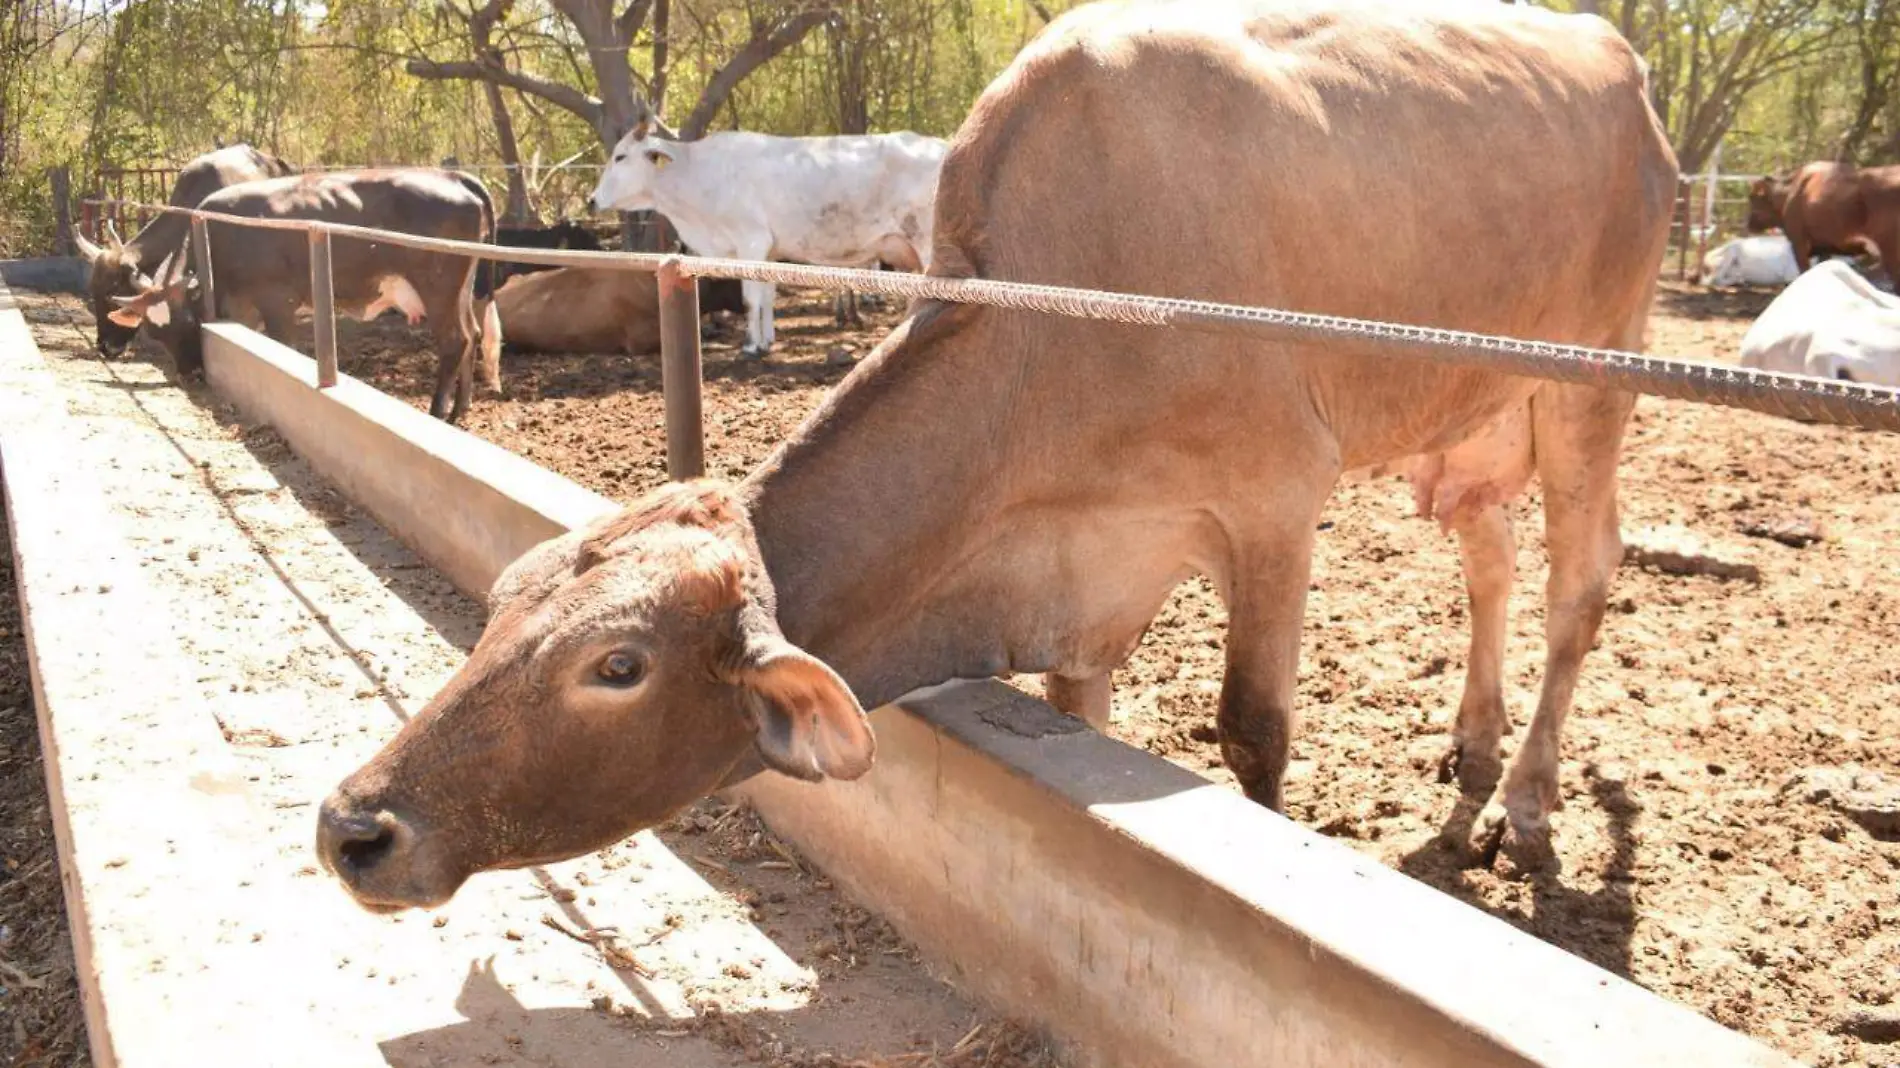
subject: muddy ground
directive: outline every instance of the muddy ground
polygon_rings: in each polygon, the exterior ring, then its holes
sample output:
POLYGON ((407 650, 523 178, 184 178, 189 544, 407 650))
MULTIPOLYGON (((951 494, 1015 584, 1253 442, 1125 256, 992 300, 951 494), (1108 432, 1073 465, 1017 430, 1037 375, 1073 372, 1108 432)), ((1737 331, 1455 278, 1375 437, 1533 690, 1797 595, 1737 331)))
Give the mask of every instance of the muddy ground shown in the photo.
MULTIPOLYGON (((1412 515, 1407 487, 1392 481, 1342 486, 1319 536, 1299 685, 1302 723, 1287 791, 1289 815, 1570 951, 1815 1064, 1900 1064, 1900 1046, 1860 1038, 1866 1018, 1892 1012, 1900 973, 1900 829, 1845 804, 1830 773, 1899 769, 1900 569, 1900 439, 1645 398, 1628 435, 1622 500, 1625 541, 1658 548, 1696 542, 1691 574, 1631 562, 1623 569, 1565 735, 1563 809, 1554 820, 1562 873, 1521 880, 1470 867, 1439 836, 1459 824, 1456 787, 1438 784, 1436 766, 1458 698, 1468 633, 1455 543, 1412 515)), ((664 478, 664 441, 659 370, 653 357, 509 356, 506 399, 479 401, 467 428, 613 497, 630 498, 664 478)), ((767 364, 740 364, 731 326, 705 348, 708 474, 737 478, 752 468, 849 369, 826 362, 839 347, 861 356, 898 316, 882 312, 863 330, 834 330, 822 296, 780 290, 779 349, 767 364)), ((1113 734, 1227 784, 1213 732, 1225 614, 1205 582, 1180 588, 1117 677, 1113 734)), ((1715 294, 1666 283, 1653 321, 1652 352, 1728 360, 1768 294, 1715 294)), ((1542 524, 1535 490, 1515 507, 1520 548, 1506 695, 1521 735, 1541 676, 1542 524)), ((415 335, 396 325, 344 326, 345 370, 424 407, 431 365, 415 335)))
MULTIPOLYGON (((663 828, 570 863, 476 879, 432 919, 379 919, 357 911, 316 869, 309 847, 310 804, 365 757, 452 673, 481 627, 481 611, 320 481, 268 428, 245 426, 201 387, 187 396, 146 360, 103 361, 90 352, 78 301, 15 291, 82 439, 71 461, 92 469, 138 548, 139 566, 198 681, 192 713, 210 717, 266 797, 227 849, 245 877, 298 921, 254 920, 235 899, 217 933, 181 931, 170 958, 151 960, 154 975, 196 959, 209 973, 259 965, 299 976, 256 1001, 228 1007, 218 1022, 244 1027, 272 997, 306 1000, 304 1024, 327 1034, 374 1036, 391 1064, 580 1064, 812 1068, 843 1063, 926 1068, 1052 1068, 1060 1062, 1034 1033, 980 1010, 938 977, 881 920, 851 902, 744 808, 706 801, 663 828), (418 1029, 417 1014, 450 998, 464 1021, 418 1029), (225 931, 231 914, 264 924, 248 938, 225 931)), ((5 577, 0 644, 0 989, 0 1063, 64 1065, 82 1061, 84 1048, 52 850, 11 578, 5 577)))

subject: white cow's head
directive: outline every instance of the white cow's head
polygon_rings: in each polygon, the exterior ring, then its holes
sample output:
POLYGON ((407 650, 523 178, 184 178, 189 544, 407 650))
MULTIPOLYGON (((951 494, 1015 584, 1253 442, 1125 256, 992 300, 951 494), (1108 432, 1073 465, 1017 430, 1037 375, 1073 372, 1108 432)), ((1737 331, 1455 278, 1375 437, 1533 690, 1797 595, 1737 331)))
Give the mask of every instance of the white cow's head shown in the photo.
POLYGON ((678 161, 685 147, 670 131, 649 113, 641 118, 631 130, 619 141, 590 198, 590 205, 594 211, 614 210, 625 211, 656 210, 655 189, 663 171, 678 161))

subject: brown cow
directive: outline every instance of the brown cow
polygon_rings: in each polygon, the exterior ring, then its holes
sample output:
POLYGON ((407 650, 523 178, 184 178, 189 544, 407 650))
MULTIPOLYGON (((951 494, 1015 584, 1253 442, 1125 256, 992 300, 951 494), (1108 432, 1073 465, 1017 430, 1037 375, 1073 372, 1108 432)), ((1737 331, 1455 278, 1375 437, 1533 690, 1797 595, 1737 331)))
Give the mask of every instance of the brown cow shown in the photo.
MULTIPOLYGON (((342 237, 332 240, 332 276, 336 313, 368 320, 394 307, 415 324, 427 318, 439 360, 430 414, 457 422, 468 407, 477 347, 481 347, 486 385, 498 387, 499 338, 490 315, 489 330, 478 327, 472 288, 478 260, 342 237)), ((487 190, 471 175, 426 167, 313 174, 252 182, 223 189, 202 201, 203 210, 264 219, 309 219, 467 241, 487 241, 494 232, 494 213, 487 190)), ((277 341, 290 340, 298 309, 311 306, 308 235, 299 231, 248 227, 214 220, 209 227, 212 274, 219 300, 230 319, 262 328, 277 341)), ((146 279, 138 296, 122 301, 114 320, 129 326, 145 317, 183 375, 197 372, 204 364, 194 277, 146 279)))
MULTIPOLYGON (((88 290, 93 307, 98 348, 104 355, 117 356, 136 336, 137 328, 113 322, 111 316, 117 309, 116 298, 133 296, 138 290, 137 276, 151 276, 161 263, 182 247, 189 229, 189 217, 170 213, 158 215, 128 242, 99 247, 80 235, 74 235, 78 248, 88 263, 88 290)), ((241 144, 206 153, 190 161, 179 172, 168 202, 175 207, 197 207, 210 194, 234 184, 295 173, 290 163, 241 144)))
POLYGON ((1805 273, 1816 257, 1857 256, 1871 249, 1878 254, 1889 277, 1900 281, 1900 166, 1859 169, 1850 163, 1812 162, 1785 178, 1761 178, 1751 185, 1746 229, 1756 234, 1780 227, 1789 239, 1799 269, 1805 273))
MULTIPOLYGON (((495 306, 509 348, 533 352, 595 353, 619 351, 634 355, 656 352, 660 343, 656 278, 649 272, 575 268, 560 268, 513 277, 495 293, 495 306)), ((744 314, 741 283, 730 279, 699 279, 700 310, 703 315, 721 309, 744 314)))
MULTIPOLYGON (((1558 785, 1558 735, 1620 557, 1614 475, 1631 396, 1392 356, 1352 343, 1135 327, 925 300, 744 483, 668 486, 621 513, 535 548, 497 580, 489 625, 467 663, 425 709, 321 806, 318 852, 364 906, 384 910, 444 902, 472 872, 576 856, 629 834, 763 765, 801 779, 856 778, 874 763, 874 741, 862 709, 947 679, 1046 672, 1054 701, 1098 724, 1107 720, 1108 681, 1178 581, 1205 572, 1230 606, 1227 667, 1216 720, 1225 758, 1249 797, 1278 808, 1292 733, 1300 628, 1318 515, 1342 472, 1448 450, 1437 490, 1467 546, 1477 640, 1501 643, 1510 533, 1498 501, 1530 464, 1543 482, 1550 562, 1544 692, 1524 744, 1477 831, 1531 861, 1546 859, 1558 785)), ((1056 20, 979 99, 942 169, 931 273, 1178 295, 1624 348, 1640 345, 1676 191, 1677 169, 1630 47, 1602 20, 1513 5, 1338 5, 1277 0, 1088 4, 1056 20), (1508 220, 1537 220, 1564 257, 1522 243, 1508 220)), ((1456 733, 1464 762, 1493 762, 1505 720, 1501 692, 1468 693, 1456 733)))

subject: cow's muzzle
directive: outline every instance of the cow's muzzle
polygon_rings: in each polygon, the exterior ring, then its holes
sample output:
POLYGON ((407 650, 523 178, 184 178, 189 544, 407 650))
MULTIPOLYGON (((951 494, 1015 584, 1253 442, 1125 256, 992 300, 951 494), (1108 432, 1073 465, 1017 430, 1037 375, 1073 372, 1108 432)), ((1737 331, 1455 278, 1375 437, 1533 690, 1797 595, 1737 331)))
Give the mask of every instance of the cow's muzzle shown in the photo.
POLYGON ((432 907, 446 902, 466 876, 447 872, 441 864, 430 863, 417 826, 392 810, 360 802, 340 790, 324 801, 319 812, 316 847, 322 865, 339 879, 360 905, 373 912, 388 913, 414 907, 432 907))

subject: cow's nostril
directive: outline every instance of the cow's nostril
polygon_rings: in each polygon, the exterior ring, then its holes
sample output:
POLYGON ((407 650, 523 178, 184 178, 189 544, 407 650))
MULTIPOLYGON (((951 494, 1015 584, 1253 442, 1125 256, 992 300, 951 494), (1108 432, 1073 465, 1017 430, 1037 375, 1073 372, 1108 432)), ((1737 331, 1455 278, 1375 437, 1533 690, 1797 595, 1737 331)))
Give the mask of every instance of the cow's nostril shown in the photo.
POLYGON ((345 838, 338 844, 338 855, 342 864, 358 872, 366 871, 374 867, 389 854, 395 840, 395 834, 388 828, 380 825, 373 828, 368 837, 345 838))

